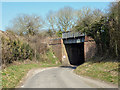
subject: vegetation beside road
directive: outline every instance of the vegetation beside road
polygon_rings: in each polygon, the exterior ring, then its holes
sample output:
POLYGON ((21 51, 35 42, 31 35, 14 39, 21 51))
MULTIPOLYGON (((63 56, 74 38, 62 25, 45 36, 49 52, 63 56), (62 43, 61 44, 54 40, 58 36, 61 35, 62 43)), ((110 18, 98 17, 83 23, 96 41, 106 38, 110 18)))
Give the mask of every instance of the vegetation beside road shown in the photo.
POLYGON ((92 62, 91 61, 87 62, 77 67, 75 71, 74 69, 74 71, 76 74, 85 76, 92 77, 94 79, 98 79, 106 82, 111 83, 118 85, 118 75, 119 71, 118 70, 119 66, 118 66, 120 63, 116 61, 104 61, 98 62, 100 61, 96 62, 92 62))
POLYGON ((1 38, 2 44, 2 77, 2 88, 14 88, 26 74, 29 70, 34 68, 49 67, 56 66, 60 65, 60 61, 58 59, 54 54, 50 46, 48 46, 47 41, 45 42, 46 36, 40 33, 35 35, 20 36, 14 33, 15 32, 7 31, 0 31, 1 38))
POLYGON ((42 42, 40 42, 39 38, 43 36, 38 37, 40 36, 31 36, 29 39, 28 37, 29 41, 28 43, 27 38, 19 36, 13 33, 9 32, 4 32, 0 31, 0 35, 2 35, 2 74, 2 88, 14 88, 27 73, 30 69, 36 68, 47 67, 51 67, 60 65, 60 63, 57 57, 54 55, 52 50, 51 47, 47 47, 47 46, 46 42, 44 45, 42 42), (39 43, 34 43, 37 42, 39 43))
POLYGON ((27 73, 30 69, 36 68, 49 67, 58 66, 58 64, 51 64, 43 63, 39 64, 41 63, 35 64, 37 63, 33 63, 31 64, 27 64, 13 65, 4 69, 2 72, 2 88, 15 88, 16 86, 20 81, 27 73))

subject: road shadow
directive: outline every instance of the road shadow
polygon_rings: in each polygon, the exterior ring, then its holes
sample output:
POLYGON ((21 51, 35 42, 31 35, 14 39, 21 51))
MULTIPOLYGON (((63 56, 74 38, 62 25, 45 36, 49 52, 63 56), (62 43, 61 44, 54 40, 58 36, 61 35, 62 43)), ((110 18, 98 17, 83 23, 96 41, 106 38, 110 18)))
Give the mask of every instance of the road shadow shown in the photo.
POLYGON ((60 66, 61 68, 65 68, 76 69, 78 67, 76 66, 60 66))

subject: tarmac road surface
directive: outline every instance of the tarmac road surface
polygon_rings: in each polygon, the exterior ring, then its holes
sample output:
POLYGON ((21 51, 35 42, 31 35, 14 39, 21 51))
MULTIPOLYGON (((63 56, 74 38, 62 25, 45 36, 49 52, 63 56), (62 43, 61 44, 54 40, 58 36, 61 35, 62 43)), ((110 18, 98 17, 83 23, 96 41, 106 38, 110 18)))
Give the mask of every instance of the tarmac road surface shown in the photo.
POLYGON ((73 69, 74 71, 75 67, 68 66, 70 67, 56 67, 43 70, 37 73, 31 77, 26 80, 21 87, 22 88, 116 88, 118 87, 102 82, 103 81, 99 81, 88 78, 76 75, 77 74, 73 73, 73 69))

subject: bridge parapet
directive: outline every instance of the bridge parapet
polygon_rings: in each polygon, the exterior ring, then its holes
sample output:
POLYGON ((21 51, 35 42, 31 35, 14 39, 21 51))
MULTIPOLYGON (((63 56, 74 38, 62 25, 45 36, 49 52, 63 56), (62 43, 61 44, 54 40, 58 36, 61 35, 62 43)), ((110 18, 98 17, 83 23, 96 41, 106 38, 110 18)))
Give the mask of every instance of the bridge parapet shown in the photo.
POLYGON ((63 43, 66 44, 79 43, 81 43, 85 41, 85 34, 84 34, 80 32, 72 32, 68 31, 70 32, 63 32, 62 35, 63 43))
POLYGON ((62 33, 62 37, 63 39, 72 38, 78 37, 85 36, 85 34, 80 32, 75 32, 67 31, 69 32, 64 32, 62 33))

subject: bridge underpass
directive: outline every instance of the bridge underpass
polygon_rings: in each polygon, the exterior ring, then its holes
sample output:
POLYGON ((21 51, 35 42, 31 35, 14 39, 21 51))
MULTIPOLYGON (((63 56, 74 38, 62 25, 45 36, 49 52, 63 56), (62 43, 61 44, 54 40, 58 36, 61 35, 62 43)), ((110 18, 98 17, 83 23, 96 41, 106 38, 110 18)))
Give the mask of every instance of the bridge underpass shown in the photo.
POLYGON ((68 56, 69 61, 71 65, 79 65, 83 63, 84 63, 84 43, 75 43, 71 44, 65 44, 65 46, 68 56))
POLYGON ((62 34, 63 43, 65 47, 66 52, 68 59, 69 63, 72 65, 79 65, 83 63, 84 63, 85 59, 84 58, 84 43, 85 35, 80 33, 75 32, 77 33, 66 32, 62 34))
POLYGON ((95 42, 92 38, 78 32, 74 33, 70 32, 66 32, 62 34, 62 38, 52 39, 50 39, 50 44, 48 45, 51 45, 55 55, 57 56, 60 61, 61 63, 62 61, 62 65, 66 66, 71 65, 79 65, 83 63, 88 60, 95 55, 96 51, 96 46, 95 42))

